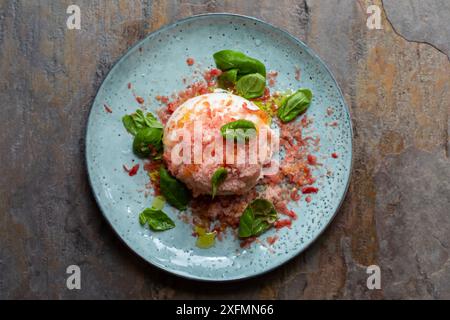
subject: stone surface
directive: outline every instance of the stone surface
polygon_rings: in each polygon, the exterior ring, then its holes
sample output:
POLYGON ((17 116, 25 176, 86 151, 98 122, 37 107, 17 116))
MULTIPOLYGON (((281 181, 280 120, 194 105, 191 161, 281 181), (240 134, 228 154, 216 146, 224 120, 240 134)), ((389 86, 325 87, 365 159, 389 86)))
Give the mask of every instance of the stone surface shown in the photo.
POLYGON ((139 0, 133 1, 77 0, 82 12, 82 31, 71 31, 66 28, 66 9, 70 1, 29 1, 8 0, 0 2, 0 93, 2 138, 0 142, 0 298, 71 298, 265 298, 299 299, 310 298, 450 298, 450 215, 449 128, 450 100, 450 65, 448 55, 450 9, 446 1, 434 1, 442 6, 430 5, 429 1, 409 1, 411 6, 405 6, 403 1, 374 1, 359 0, 203 1, 161 1, 139 0), (88 185, 84 160, 84 135, 89 109, 98 87, 111 66, 130 46, 151 31, 180 18, 194 14, 224 11, 255 16, 287 30, 311 46, 328 64, 338 79, 352 113, 355 135, 354 169, 351 186, 345 202, 333 223, 314 245, 303 254, 269 274, 243 282, 217 285, 184 280, 155 269, 129 251, 110 229, 96 205, 88 185), (67 265, 78 264, 82 270, 82 291, 68 291, 65 285, 67 265), (382 30, 368 30, 366 26, 366 7, 373 3, 382 7, 382 30), (382 289, 370 291, 366 286, 366 267, 373 264, 379 265, 382 273, 382 289))
POLYGON ((450 57, 450 26, 448 14, 450 11, 450 2, 445 0, 411 0, 407 1, 389 0, 383 0, 383 4, 386 11, 387 17, 394 26, 395 30, 404 37, 409 40, 427 43, 434 46, 450 57))

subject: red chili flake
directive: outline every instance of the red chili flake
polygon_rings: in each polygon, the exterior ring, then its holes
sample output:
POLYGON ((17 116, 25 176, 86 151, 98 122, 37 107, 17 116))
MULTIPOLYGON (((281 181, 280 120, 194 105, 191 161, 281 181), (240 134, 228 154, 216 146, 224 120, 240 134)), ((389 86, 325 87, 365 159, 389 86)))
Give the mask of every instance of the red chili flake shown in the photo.
POLYGON ((223 72, 219 69, 213 68, 210 72, 211 76, 220 76, 222 73, 223 72))
POLYGON ((334 152, 331 154, 332 158, 336 159, 340 156, 335 152, 334 152))
POLYGON ((295 70, 295 79, 298 81, 300 81, 301 75, 301 71, 299 67, 296 67, 295 70))
POLYGON ((293 201, 298 201, 300 198, 300 194, 299 196, 297 188, 294 188, 291 192, 290 196, 293 201))
POLYGON ((256 237, 251 237, 241 241, 240 246, 242 248, 246 248, 250 246, 255 240, 256 242, 256 237))
POLYGON ((293 211, 288 209, 286 203, 282 202, 278 202, 276 205, 276 207, 277 211, 285 215, 286 215, 295 220, 297 219, 297 214, 293 211))
POLYGON ((139 96, 136 96, 136 101, 140 104, 144 104, 144 102, 145 102, 143 98, 139 96))
POLYGON ((317 163, 317 157, 313 155, 309 154, 307 157, 308 163, 311 165, 316 165, 317 163))
POLYGON ((136 175, 139 169, 139 164, 137 164, 131 168, 128 172, 129 177, 130 176, 132 176, 136 175))
POLYGON ((190 58, 187 58, 186 62, 188 66, 190 66, 194 65, 194 61, 195 63, 194 59, 189 57, 190 58))
POLYGON ((112 109, 106 104, 104 104, 104 108, 106 112, 111 113, 112 113, 112 109))
POLYGON ((338 125, 338 121, 333 121, 327 124, 327 125, 331 127, 337 127, 338 125))
POLYGON ((127 87, 129 88, 127 89, 131 89, 132 85, 131 83, 128 83, 127 87))
POLYGON ((169 102, 169 98, 166 96, 156 96, 156 100, 161 102, 162 103, 167 104, 169 102))
POLYGON ((285 219, 281 220, 278 220, 274 222, 274 227, 277 229, 282 229, 280 228, 286 227, 290 228, 292 224, 292 221, 289 219, 285 219))
POLYGON ((312 200, 311 196, 307 196, 305 200, 307 203, 310 203, 312 200))
POLYGON ((276 79, 278 75, 278 72, 276 71, 271 71, 267 73, 267 78, 269 82, 269 86, 271 87, 275 86, 276 82, 276 79))
POLYGON ((176 107, 177 106, 173 103, 168 103, 167 108, 168 106, 168 112, 171 114, 175 111, 176 107))
POLYGON ((280 238, 276 235, 272 237, 268 237, 266 240, 269 245, 272 245, 280 238))
POLYGON ((302 189, 302 193, 304 194, 317 193, 319 189, 316 187, 309 186, 307 187, 303 187, 302 189))

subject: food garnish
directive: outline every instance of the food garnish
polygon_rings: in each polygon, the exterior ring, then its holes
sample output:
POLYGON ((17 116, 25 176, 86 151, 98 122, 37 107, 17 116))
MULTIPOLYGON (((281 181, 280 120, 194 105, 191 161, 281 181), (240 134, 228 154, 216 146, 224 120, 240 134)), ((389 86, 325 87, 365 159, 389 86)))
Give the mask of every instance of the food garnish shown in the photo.
POLYGON ((297 116, 306 111, 310 104, 312 100, 313 96, 311 90, 305 88, 301 88, 293 94, 289 96, 282 101, 277 113, 278 117, 281 121, 285 123, 294 120, 297 116))
POLYGON ((139 221, 142 226, 148 223, 149 228, 154 231, 164 231, 175 227, 175 223, 168 216, 168 215, 161 210, 159 210, 152 208, 146 208, 139 216, 139 221))
POLYGON ((221 167, 214 172, 214 173, 211 179, 212 190, 211 194, 213 200, 217 192, 219 185, 223 183, 225 180, 228 174, 227 170, 225 168, 221 167))
POLYGON ((272 203, 265 199, 256 199, 250 203, 244 211, 240 219, 238 236, 241 238, 246 238, 260 235, 269 229, 274 223, 277 219, 277 213, 272 203))
POLYGON ((160 167, 160 186, 161 192, 167 201, 169 203, 176 208, 181 211, 186 210, 188 203, 190 199, 190 194, 188 190, 184 184, 169 174, 169 173, 164 167, 160 167))
POLYGON ((228 139, 235 139, 239 141, 244 141, 252 137, 256 134, 256 127, 253 122, 248 120, 241 119, 239 120, 233 121, 226 124, 221 127, 221 132, 222 136, 228 139))

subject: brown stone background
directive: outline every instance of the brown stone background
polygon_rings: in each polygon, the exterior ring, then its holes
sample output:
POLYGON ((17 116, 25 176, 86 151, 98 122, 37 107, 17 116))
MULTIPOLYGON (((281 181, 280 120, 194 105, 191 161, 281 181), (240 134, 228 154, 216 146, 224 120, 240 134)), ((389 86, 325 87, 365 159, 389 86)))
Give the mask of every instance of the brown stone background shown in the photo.
POLYGON ((450 163, 449 159, 450 103, 450 2, 446 0, 260 0, 250 1, 182 0, 152 1, 74 0, 52 1, 0 0, 0 84, 1 126, 0 155, 0 298, 66 298, 70 299, 91 298, 277 298, 281 299, 328 298, 450 298, 450 163), (266 275, 248 281, 217 285, 184 280, 158 270, 137 257, 123 245, 106 223, 94 201, 87 180, 84 158, 84 134, 89 110, 97 89, 111 66, 130 46, 150 32, 180 18, 206 12, 230 12, 255 16, 287 30, 308 44, 326 61, 338 79, 352 113, 355 134, 354 169, 351 186, 344 205, 327 231, 312 247, 289 263, 266 275), (66 8, 71 4, 80 5, 82 15, 82 31, 66 30, 66 8), (76 264, 82 268, 82 290, 66 290, 66 266, 76 264), (370 291, 366 286, 366 265, 379 264, 382 274, 382 289, 370 291), (372 3, 382 8, 382 30, 368 30, 366 9, 372 3))

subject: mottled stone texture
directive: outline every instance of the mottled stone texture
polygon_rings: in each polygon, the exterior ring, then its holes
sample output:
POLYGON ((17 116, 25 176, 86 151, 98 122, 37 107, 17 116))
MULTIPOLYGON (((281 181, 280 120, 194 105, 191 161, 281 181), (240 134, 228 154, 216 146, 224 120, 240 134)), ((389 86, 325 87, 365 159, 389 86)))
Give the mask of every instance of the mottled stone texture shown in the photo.
POLYGON ((131 1, 86 0, 68 1, 34 1, 4 0, 0 3, 0 83, 1 125, 0 154, 0 298, 294 298, 450 298, 450 163, 449 159, 450 67, 448 56, 450 8, 447 1, 402 1, 382 0, 331 0, 186 1, 182 0, 160 1, 141 0, 131 1), (89 110, 97 89, 106 73, 127 48, 149 32, 177 19, 194 14, 224 11, 255 16, 287 30, 306 42, 325 60, 337 77, 352 113, 355 132, 354 170, 350 190, 343 207, 325 234, 306 252, 287 264, 264 276, 244 282, 217 285, 183 280, 155 269, 131 253, 113 233, 99 212, 88 185, 84 160, 84 133, 89 110), (79 264, 83 274, 81 291, 68 291, 65 286, 65 268, 71 264, 79 264), (74 2, 82 9, 82 31, 66 30, 66 7, 74 2), (366 25, 366 7, 377 3, 382 9, 383 30, 367 30, 366 25), (371 291, 366 288, 366 265, 379 264, 382 272, 382 289, 371 291))

